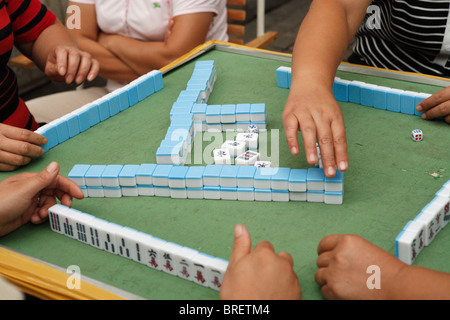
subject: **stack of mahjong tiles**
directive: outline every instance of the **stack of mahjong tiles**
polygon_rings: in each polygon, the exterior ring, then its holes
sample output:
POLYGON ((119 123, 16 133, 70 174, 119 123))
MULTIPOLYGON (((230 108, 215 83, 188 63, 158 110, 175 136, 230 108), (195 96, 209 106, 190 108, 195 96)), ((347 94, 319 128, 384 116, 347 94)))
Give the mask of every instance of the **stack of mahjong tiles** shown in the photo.
POLYGON ((165 137, 156 152, 156 162, 159 164, 167 164, 184 165, 187 156, 190 152, 192 147, 192 142, 195 136, 196 132, 205 132, 246 131, 248 127, 253 125, 257 126, 262 130, 266 129, 267 117, 265 110, 265 104, 261 103, 253 103, 214 105, 208 105, 209 96, 213 90, 217 75, 215 65, 213 60, 206 60, 195 62, 194 70, 185 90, 181 91, 170 112, 170 124, 165 137))
POLYGON ((49 209, 49 218, 50 226, 53 231, 91 246, 134 261, 155 269, 193 282, 219 291, 229 261, 202 253, 194 249, 170 242, 133 229, 112 223, 83 212, 58 204, 49 209))
POLYGON ((36 132, 46 137, 48 142, 43 147, 45 152, 89 129, 97 124, 106 120, 135 105, 155 93, 164 88, 162 71, 154 70, 133 81, 121 88, 116 90, 65 115, 39 128, 36 132))
POLYGON ((343 204, 343 173, 338 171, 333 178, 326 177, 322 168, 297 169, 270 167, 242 166, 230 165, 183 166, 162 164, 118 165, 87 165, 80 164, 73 167, 68 176, 73 181, 79 185, 86 197, 119 197, 153 196, 183 199, 237 200, 246 201, 276 201, 280 202, 295 201, 321 202, 328 204, 343 204))
POLYGON ((412 264, 425 246, 429 246, 435 238, 438 233, 450 222, 450 180, 444 184, 440 190, 435 193, 435 196, 431 202, 427 204, 415 218, 407 223, 401 232, 396 238, 395 243, 395 253, 397 258, 408 264, 412 264))
MULTIPOLYGON (((335 100, 343 102, 349 102, 379 109, 406 114, 421 116, 422 112, 417 111, 415 107, 421 102, 431 96, 429 93, 417 92, 386 87, 354 80, 352 81, 335 77, 332 89, 335 100)), ((291 84, 291 67, 278 67, 276 73, 277 83, 278 87, 289 89, 291 84)))

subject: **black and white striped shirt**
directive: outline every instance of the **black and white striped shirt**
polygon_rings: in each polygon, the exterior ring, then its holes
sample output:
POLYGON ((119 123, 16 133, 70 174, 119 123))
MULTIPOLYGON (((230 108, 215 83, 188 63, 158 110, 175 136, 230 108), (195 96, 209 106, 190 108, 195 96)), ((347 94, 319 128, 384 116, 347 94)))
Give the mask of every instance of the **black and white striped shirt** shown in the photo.
POLYGON ((368 10, 364 21, 355 37, 353 55, 349 58, 349 62, 394 70, 405 71, 448 77, 450 73, 450 1, 430 0, 374 0, 368 10))

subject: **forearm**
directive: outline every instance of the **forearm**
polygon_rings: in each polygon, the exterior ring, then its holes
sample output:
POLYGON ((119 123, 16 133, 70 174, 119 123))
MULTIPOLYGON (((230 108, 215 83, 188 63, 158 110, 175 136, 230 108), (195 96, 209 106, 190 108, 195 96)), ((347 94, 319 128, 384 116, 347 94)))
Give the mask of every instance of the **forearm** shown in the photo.
POLYGON ((313 85, 321 84, 331 88, 336 70, 344 55, 350 42, 357 30, 365 14, 365 0, 352 5, 358 7, 349 11, 346 1, 314 0, 311 5, 310 10, 304 20, 299 31, 293 52, 292 73, 293 80, 292 85, 294 89, 299 89, 306 83, 313 85))
POLYGON ((118 81, 129 82, 135 79, 139 76, 136 72, 110 51, 101 45, 96 41, 86 37, 80 35, 76 35, 75 38, 81 50, 89 52, 93 58, 99 61, 100 67, 100 76, 106 79, 116 80, 118 81))
POLYGON ((159 69, 173 61, 182 54, 176 50, 170 47, 167 43, 160 41, 140 41, 135 39, 123 37, 118 35, 110 35, 111 39, 108 43, 108 48, 123 61, 133 69, 137 73, 141 75, 155 69, 159 69))
POLYGON ((391 299, 410 300, 423 300, 427 299, 436 300, 450 300, 450 274, 426 268, 415 266, 405 266, 396 278, 391 288, 391 299))
POLYGON ((54 24, 46 28, 39 36, 35 41, 18 46, 19 50, 32 60, 41 70, 44 70, 46 65, 47 59, 50 53, 54 51, 57 46, 71 46, 76 47, 76 43, 59 20, 56 20, 54 24))

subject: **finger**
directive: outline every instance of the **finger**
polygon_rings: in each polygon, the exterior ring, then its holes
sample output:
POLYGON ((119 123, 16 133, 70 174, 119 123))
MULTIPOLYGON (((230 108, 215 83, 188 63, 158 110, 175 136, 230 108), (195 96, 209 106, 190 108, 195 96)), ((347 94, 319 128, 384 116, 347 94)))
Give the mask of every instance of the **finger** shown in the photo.
POLYGON ((57 176, 59 171, 59 166, 57 162, 53 162, 48 165, 46 169, 43 170, 39 173, 29 178, 27 184, 23 186, 24 195, 30 198, 34 197, 37 193, 44 189, 53 183, 57 176))
POLYGON ((232 252, 230 257, 229 264, 231 265, 235 263, 245 256, 249 254, 251 250, 251 238, 247 229, 243 225, 239 224, 235 228, 235 235, 232 252))
POLYGON ((450 115, 449 115, 445 117, 444 120, 446 123, 450 124, 450 115))
POLYGON ((416 108, 417 110, 421 112, 426 111, 446 101, 450 100, 450 87, 447 87, 431 95, 431 96, 424 100, 420 102, 416 108))
POLYGON ((100 70, 100 66, 98 61, 96 59, 92 59, 91 64, 91 68, 87 77, 88 82, 89 81, 93 81, 98 75, 100 70))
POLYGON ((16 140, 26 142, 33 144, 42 146, 47 143, 47 139, 43 136, 39 134, 32 131, 3 124, 0 124, 0 133, 6 137, 12 140, 16 140))
POLYGON ((332 129, 335 158, 335 162, 339 170, 343 172, 347 170, 349 161, 348 156, 348 149, 345 126, 343 117, 338 117, 333 120, 331 128, 332 129))
POLYGON ((9 166, 13 168, 17 168, 26 165, 31 162, 31 158, 16 154, 4 151, 0 151, 0 158, 1 160, 3 165, 9 166))
POLYGON ((254 247, 254 251, 263 249, 267 249, 271 251, 275 252, 274 246, 269 242, 267 241, 261 241, 254 247))
POLYGON ((65 77, 65 81, 68 85, 69 84, 73 82, 78 71, 80 64, 81 58, 78 50, 74 48, 68 48, 70 49, 65 49, 65 53, 60 55, 67 57, 66 58, 66 65, 67 71, 65 77))
POLYGON ((327 282, 326 277, 326 268, 319 268, 316 272, 314 278, 315 282, 320 286, 322 286, 326 285, 327 282))
POLYGON ((425 119, 430 120, 435 119, 439 117, 445 117, 449 115, 450 115, 450 101, 446 101, 440 104, 439 104, 434 107, 423 113, 422 114, 422 118, 425 119))
POLYGON ((289 263, 292 268, 294 264, 294 261, 292 257, 289 253, 285 252, 280 252, 278 255, 289 263))
POLYGON ((307 158, 307 162, 312 165, 318 164, 318 157, 316 145, 317 133, 317 129, 315 123, 309 115, 302 118, 300 122, 300 130, 303 138, 305 153, 307 158))
POLYGON ((0 163, 0 172, 10 172, 15 170, 18 169, 18 166, 16 166, 0 163))
POLYGON ((68 56, 67 49, 64 47, 57 47, 55 50, 55 55, 57 70, 59 75, 63 77, 66 76, 67 72, 68 60, 68 56))
POLYGON ((324 172, 327 177, 333 177, 336 172, 336 164, 335 159, 334 140, 332 131, 330 125, 326 124, 321 124, 317 131, 318 133, 318 141, 320 149, 321 155, 322 165, 323 163, 324 172))
POLYGON ((286 138, 289 150, 290 150, 291 154, 296 155, 299 153, 299 147, 298 138, 297 138, 299 126, 298 120, 293 114, 289 114, 284 120, 284 126, 286 138))
POLYGON ((86 79, 89 72, 91 68, 92 62, 91 57, 90 55, 86 53, 82 53, 81 56, 79 63, 78 70, 76 74, 75 83, 80 84, 86 79))
POLYGON ((329 251, 323 251, 318 257, 316 261, 317 266, 320 268, 324 268, 329 266, 331 258, 331 252, 329 251))
POLYGON ((19 140, 15 140, 7 138, 1 139, 1 150, 10 153, 17 155, 26 157, 35 158, 42 156, 44 154, 44 150, 41 147, 31 143, 19 140))
POLYGON ((317 251, 319 255, 326 251, 329 251, 334 249, 338 243, 340 239, 341 236, 339 235, 327 235, 329 236, 325 236, 319 243, 317 251))

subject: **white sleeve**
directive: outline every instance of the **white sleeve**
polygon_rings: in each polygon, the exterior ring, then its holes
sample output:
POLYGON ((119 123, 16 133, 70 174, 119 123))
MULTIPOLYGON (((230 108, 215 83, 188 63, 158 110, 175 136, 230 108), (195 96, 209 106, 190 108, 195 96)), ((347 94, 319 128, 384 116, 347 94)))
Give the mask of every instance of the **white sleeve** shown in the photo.
POLYGON ((219 15, 220 5, 222 0, 172 0, 173 12, 173 16, 196 13, 205 12, 212 12, 216 15, 219 15))

